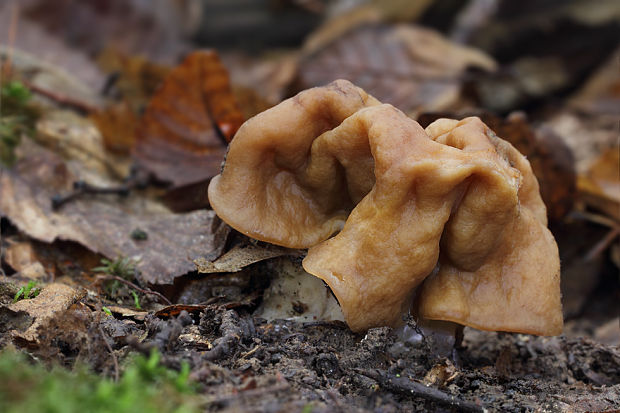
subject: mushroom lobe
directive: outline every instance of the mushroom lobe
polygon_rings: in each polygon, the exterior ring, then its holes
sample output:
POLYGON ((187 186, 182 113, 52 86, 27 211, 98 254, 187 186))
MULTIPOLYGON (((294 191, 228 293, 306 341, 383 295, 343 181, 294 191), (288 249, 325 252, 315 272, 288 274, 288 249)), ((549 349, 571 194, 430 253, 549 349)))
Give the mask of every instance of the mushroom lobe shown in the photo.
POLYGON ((209 200, 217 214, 233 227, 254 238, 289 247, 310 249, 303 263, 305 270, 325 281, 337 297, 348 325, 356 332, 372 327, 401 324, 401 315, 409 310, 415 292, 420 317, 451 321, 484 329, 546 334, 559 334, 562 324, 559 285, 559 263, 557 246, 546 226, 546 215, 529 162, 510 145, 499 138, 476 117, 460 121, 440 119, 425 129, 390 105, 382 104, 347 81, 337 81, 325 87, 307 90, 246 122, 233 139, 222 173, 213 179, 209 187, 209 200))

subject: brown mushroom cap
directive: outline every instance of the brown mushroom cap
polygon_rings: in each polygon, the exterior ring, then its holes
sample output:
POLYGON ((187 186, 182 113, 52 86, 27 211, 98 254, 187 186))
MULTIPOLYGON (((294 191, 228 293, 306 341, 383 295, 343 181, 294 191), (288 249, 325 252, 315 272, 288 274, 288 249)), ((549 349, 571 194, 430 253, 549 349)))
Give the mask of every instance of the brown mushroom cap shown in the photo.
POLYGON ((419 296, 420 314, 426 318, 452 321, 485 329, 555 334, 562 325, 559 297, 557 246, 545 226, 545 212, 529 163, 511 146, 495 136, 477 117, 461 121, 439 120, 425 130, 391 105, 383 105, 346 81, 338 81, 326 87, 307 90, 248 121, 233 139, 222 174, 212 180, 208 191, 211 204, 221 218, 249 236, 288 247, 310 248, 303 264, 306 271, 326 281, 338 299, 349 327, 356 332, 376 326, 400 324, 401 315, 408 310, 415 290, 429 276, 419 296), (494 310, 504 305, 508 299, 511 313, 494 310), (498 296, 494 305, 492 295, 498 296))
POLYGON ((467 198, 477 196, 468 193, 446 225, 446 235, 442 242, 442 255, 436 271, 426 279, 419 293, 419 313, 422 318, 451 321, 485 330, 518 332, 542 335, 555 335, 561 333, 563 323, 561 306, 559 253, 554 239, 547 227, 546 208, 540 196, 538 184, 528 161, 513 146, 499 138, 477 118, 469 118, 459 122, 445 119, 441 119, 428 126, 426 130, 430 137, 436 141, 449 143, 462 137, 471 140, 486 139, 494 145, 499 155, 520 172, 521 181, 518 193, 518 209, 497 235, 494 247, 487 246, 488 255, 478 265, 470 266, 460 261, 461 254, 467 254, 467 249, 457 248, 450 240, 459 239, 461 245, 470 245, 476 249, 483 243, 479 235, 494 227, 492 215, 483 204, 488 198, 480 198, 478 203, 467 198), (459 222, 467 209, 472 209, 478 216, 469 222, 459 222))
POLYGON ((313 143, 318 136, 336 127, 345 119, 360 109, 368 106, 379 105, 378 101, 348 81, 338 80, 325 87, 309 89, 246 121, 237 132, 230 146, 222 173, 211 180, 208 193, 210 204, 220 217, 235 229, 253 238, 292 248, 308 248, 327 238, 341 229, 352 208, 374 184, 371 153, 358 152, 347 155, 351 163, 345 170, 331 157, 323 156, 313 143))

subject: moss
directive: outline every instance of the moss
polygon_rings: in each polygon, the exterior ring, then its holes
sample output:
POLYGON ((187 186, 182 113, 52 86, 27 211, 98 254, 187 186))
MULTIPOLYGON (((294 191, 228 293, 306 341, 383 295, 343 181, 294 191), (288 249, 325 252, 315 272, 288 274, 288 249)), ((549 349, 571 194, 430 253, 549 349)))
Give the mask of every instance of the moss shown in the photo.
POLYGON ((21 82, 15 81, 10 81, 0 85, 0 99, 1 103, 0 124, 0 165, 5 165, 10 166, 16 161, 15 148, 19 145, 22 135, 33 135, 35 121, 39 115, 39 110, 35 106, 30 104, 31 96, 29 89, 24 86, 21 82))
POLYGON ((83 367, 71 371, 58 367, 48 370, 41 365, 29 363, 25 357, 13 351, 2 351, 0 355, 0 411, 7 413, 47 412, 52 413, 92 412, 96 413, 111 412, 162 412, 189 413, 198 411, 198 398, 188 380, 189 370, 187 366, 183 367, 179 373, 159 365, 159 354, 155 352, 148 358, 140 356, 132 360, 127 366, 118 382, 93 374, 83 367))

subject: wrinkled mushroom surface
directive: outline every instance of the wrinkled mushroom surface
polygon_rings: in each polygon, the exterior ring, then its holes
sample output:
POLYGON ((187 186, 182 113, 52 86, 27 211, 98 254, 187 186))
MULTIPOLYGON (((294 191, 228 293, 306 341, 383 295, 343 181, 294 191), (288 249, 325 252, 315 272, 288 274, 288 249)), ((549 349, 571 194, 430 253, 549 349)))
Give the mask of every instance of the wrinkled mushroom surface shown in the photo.
POLYGON ((442 253, 436 271, 426 279, 419 293, 419 313, 422 318, 451 321, 485 330, 519 332, 542 335, 556 335, 561 333, 563 323, 561 307, 559 253, 554 239, 547 227, 546 208, 540 196, 538 184, 528 161, 513 146, 499 138, 477 118, 469 118, 462 121, 441 119, 428 126, 426 130, 429 136, 436 141, 451 145, 462 139, 472 142, 476 140, 489 142, 495 149, 498 155, 519 172, 518 207, 501 226, 496 226, 499 217, 488 202, 492 197, 485 195, 481 197, 473 182, 447 224, 441 245, 442 253), (482 250, 488 251, 483 259, 472 262, 472 257, 479 257, 482 250))
POLYGON ((231 144, 222 174, 214 178, 209 187, 209 200, 219 216, 236 229, 252 237, 288 247, 310 248, 302 266, 310 273, 326 281, 337 297, 350 328, 358 332, 375 326, 400 324, 402 314, 408 310, 417 287, 424 283, 418 294, 420 314, 425 318, 452 321, 479 328, 545 334, 558 334, 562 323, 559 290, 557 247, 546 226, 545 209, 528 162, 514 148, 494 135, 477 117, 458 122, 442 118, 425 129, 390 105, 383 105, 347 81, 337 81, 323 88, 310 89, 253 118, 241 127, 231 144))
POLYGON ((219 216, 232 227, 253 238, 292 248, 308 248, 324 240, 341 229, 348 215, 355 205, 371 188, 374 182, 372 157, 366 146, 346 155, 347 166, 342 165, 332 156, 323 152, 327 149, 313 144, 317 137, 337 127, 347 118, 362 108, 380 104, 377 100, 347 81, 336 81, 325 87, 309 89, 250 119, 241 126, 229 148, 222 173, 211 180, 208 194, 210 203, 219 216))

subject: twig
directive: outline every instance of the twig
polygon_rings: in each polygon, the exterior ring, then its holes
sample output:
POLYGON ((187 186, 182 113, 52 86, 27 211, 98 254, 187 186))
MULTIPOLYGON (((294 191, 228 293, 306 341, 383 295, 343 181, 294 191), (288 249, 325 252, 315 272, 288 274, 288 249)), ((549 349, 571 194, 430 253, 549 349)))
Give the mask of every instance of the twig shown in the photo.
POLYGON ((377 369, 368 370, 360 369, 354 369, 355 372, 359 374, 377 381, 382 387, 405 396, 414 397, 418 397, 450 407, 456 408, 460 411, 481 413, 487 411, 483 407, 471 402, 462 400, 435 388, 426 386, 420 383, 404 377, 397 377, 386 373, 377 369))
POLYGON ((120 282, 144 294, 152 295, 157 296, 161 300, 167 305, 172 305, 171 301, 167 299, 164 295, 156 291, 151 290, 142 288, 131 282, 119 276, 113 275, 103 275, 98 278, 105 279, 112 279, 120 282))
POLYGON ((85 113, 95 112, 99 108, 88 103, 69 96, 48 90, 37 85, 25 79, 21 79, 22 83, 31 90, 36 93, 46 97, 56 102, 61 105, 70 107, 78 110, 85 113))
POLYGON ((586 255, 583 261, 590 261, 597 257, 610 246, 616 237, 620 236, 620 224, 613 228, 598 242, 592 248, 586 255))
POLYGON ((618 225, 617 221, 607 216, 593 213, 584 211, 572 211, 569 216, 574 219, 583 220, 597 224, 603 226, 614 228, 618 225))
POLYGON ((66 203, 72 201, 81 196, 87 194, 97 195, 102 194, 114 194, 122 196, 127 196, 132 188, 130 185, 122 185, 118 187, 107 188, 94 186, 83 181, 75 181, 73 185, 73 192, 65 195, 56 195, 52 197, 52 208, 57 209, 66 203))
POLYGON ((108 342, 107 340, 107 336, 103 330, 100 323, 99 322, 98 327, 99 331, 106 346, 112 357, 114 365, 114 378, 115 382, 118 382, 119 378, 119 367, 117 358, 111 346, 108 342))

